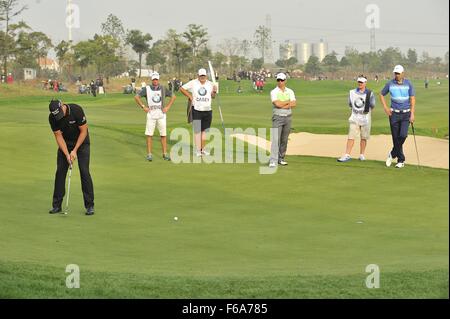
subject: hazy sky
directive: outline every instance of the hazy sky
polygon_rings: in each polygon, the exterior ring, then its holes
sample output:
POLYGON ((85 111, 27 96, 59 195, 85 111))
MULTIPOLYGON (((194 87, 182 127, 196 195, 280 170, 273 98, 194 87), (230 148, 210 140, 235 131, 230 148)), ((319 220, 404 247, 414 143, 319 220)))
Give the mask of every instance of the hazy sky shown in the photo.
MULTIPOLYGON (((161 38, 170 27, 182 32, 189 23, 202 24, 208 28, 212 48, 223 39, 233 37, 251 40, 257 25, 265 25, 267 15, 271 15, 274 56, 278 58, 278 45, 288 40, 295 42, 317 42, 321 39, 329 43, 329 51, 334 50, 342 54, 346 46, 352 46, 361 51, 368 51, 370 47, 370 32, 366 25, 366 5, 375 4, 380 8, 380 28, 376 30, 376 49, 392 46, 398 47, 404 51, 411 47, 416 48, 420 54, 425 50, 433 56, 443 56, 448 49, 449 39, 449 0, 343 0, 339 1, 325 0, 256 0, 230 0, 210 1, 192 0, 188 1, 102 0, 72 0, 80 9, 80 28, 73 31, 75 41, 90 38, 95 32, 100 33, 100 25, 110 13, 117 15, 122 21, 126 29, 138 29, 150 33, 155 40, 161 38)), ((68 0, 20 0, 30 7, 21 17, 35 29, 50 35, 54 43, 68 38, 65 9, 68 0)))

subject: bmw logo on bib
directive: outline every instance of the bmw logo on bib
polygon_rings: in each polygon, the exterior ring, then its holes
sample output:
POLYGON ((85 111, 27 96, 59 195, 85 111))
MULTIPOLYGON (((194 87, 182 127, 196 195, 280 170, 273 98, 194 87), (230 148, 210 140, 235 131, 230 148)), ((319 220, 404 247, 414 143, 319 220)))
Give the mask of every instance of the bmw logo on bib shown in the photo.
POLYGON ((198 94, 201 96, 205 96, 207 94, 207 90, 203 87, 202 87, 198 90, 198 94))
POLYGON ((161 96, 157 95, 155 95, 152 97, 152 101, 155 103, 160 103, 161 101, 161 96))
POLYGON ((359 109, 365 106, 365 102, 364 99, 360 98, 357 98, 354 102, 354 106, 359 109))

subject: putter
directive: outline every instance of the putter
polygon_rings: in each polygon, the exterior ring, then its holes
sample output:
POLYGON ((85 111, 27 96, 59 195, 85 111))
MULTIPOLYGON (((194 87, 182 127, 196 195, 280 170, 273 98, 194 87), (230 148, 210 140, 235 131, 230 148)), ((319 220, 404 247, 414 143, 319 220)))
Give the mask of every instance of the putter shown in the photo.
POLYGON ((66 206, 64 211, 64 215, 67 215, 69 211, 69 207, 70 189, 71 182, 72 168, 72 163, 71 161, 69 168, 68 186, 67 196, 66 201, 66 206))
POLYGON ((417 144, 416 139, 414 124, 412 122, 411 124, 414 140, 416 152, 418 163, 418 168, 421 168, 419 156, 417 144))

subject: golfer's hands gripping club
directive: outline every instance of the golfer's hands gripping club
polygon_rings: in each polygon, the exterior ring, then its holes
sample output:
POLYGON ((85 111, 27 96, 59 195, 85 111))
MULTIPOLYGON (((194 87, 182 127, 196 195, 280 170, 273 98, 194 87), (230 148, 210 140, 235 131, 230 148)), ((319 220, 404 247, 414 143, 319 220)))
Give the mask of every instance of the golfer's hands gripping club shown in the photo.
POLYGON ((70 154, 70 160, 69 164, 74 162, 75 160, 76 162, 77 157, 77 153, 74 149, 70 154))
POLYGON ((415 116, 414 113, 411 113, 410 116, 410 123, 413 124, 415 120, 415 116))

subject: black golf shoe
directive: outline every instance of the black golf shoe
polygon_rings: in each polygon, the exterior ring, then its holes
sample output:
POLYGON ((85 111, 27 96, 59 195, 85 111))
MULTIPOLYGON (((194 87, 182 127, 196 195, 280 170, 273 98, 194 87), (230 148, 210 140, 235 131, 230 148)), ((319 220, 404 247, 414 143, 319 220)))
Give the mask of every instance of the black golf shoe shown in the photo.
POLYGON ((62 212, 62 211, 61 207, 56 207, 52 208, 49 212, 49 214, 56 214, 62 212))
POLYGON ((94 207, 88 207, 86 212, 86 216, 87 215, 89 216, 94 215, 94 207))

